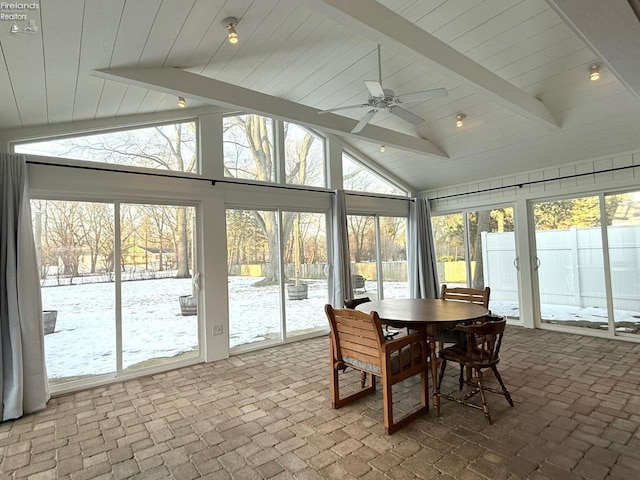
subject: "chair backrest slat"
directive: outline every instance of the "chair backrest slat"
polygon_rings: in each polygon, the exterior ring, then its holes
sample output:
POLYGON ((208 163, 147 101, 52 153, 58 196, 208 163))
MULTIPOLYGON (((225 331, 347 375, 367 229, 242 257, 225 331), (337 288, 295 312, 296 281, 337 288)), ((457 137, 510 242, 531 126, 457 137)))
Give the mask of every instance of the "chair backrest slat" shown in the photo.
POLYGON ((471 303, 481 305, 488 309, 490 293, 490 288, 488 287, 482 290, 462 287, 456 287, 450 288, 445 284, 443 284, 441 290, 441 299, 471 303))
POLYGON ((384 341, 381 322, 376 312, 369 314, 351 309, 333 309, 330 305, 326 305, 325 310, 329 319, 332 339, 334 346, 334 361, 342 361, 342 356, 348 356, 371 364, 381 368, 381 346, 384 341))
POLYGON ((496 364, 499 360, 499 353, 506 324, 506 319, 503 317, 488 315, 482 323, 470 325, 459 325, 455 329, 465 332, 467 339, 467 351, 470 358, 475 362, 483 364, 496 364))

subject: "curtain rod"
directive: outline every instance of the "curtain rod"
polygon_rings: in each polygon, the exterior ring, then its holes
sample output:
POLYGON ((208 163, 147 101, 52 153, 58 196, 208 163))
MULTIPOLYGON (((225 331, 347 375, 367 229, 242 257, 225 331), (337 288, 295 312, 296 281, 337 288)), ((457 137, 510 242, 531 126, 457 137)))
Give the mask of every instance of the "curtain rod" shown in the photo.
MULTIPOLYGON (((244 186, 254 186, 281 189, 310 192, 327 193, 335 194, 334 190, 324 190, 319 188, 299 186, 292 186, 276 184, 263 184, 223 179, 223 180, 200 177, 184 176, 167 173, 119 170, 95 165, 72 165, 38 161, 32 160, 27 160, 26 163, 35 165, 39 165, 79 169, 83 170, 100 171, 114 173, 120 173, 176 179, 174 178, 209 182, 214 186, 218 183, 239 185, 244 186)), ((382 198, 396 200, 400 200, 415 201, 410 198, 381 197, 380 195, 352 192, 347 193, 347 195, 374 198, 382 198)))
POLYGON ((25 161, 28 164, 50 166, 68 168, 72 168, 84 170, 99 171, 114 173, 121 173, 138 175, 160 177, 185 179, 202 181, 213 182, 211 179, 177 175, 165 173, 120 170, 98 166, 78 165, 71 165, 29 160, 25 161))
POLYGON ((535 180, 508 185, 488 188, 474 191, 429 198, 429 200, 437 200, 446 199, 495 191, 513 188, 522 188, 525 186, 549 182, 581 177, 590 175, 594 175, 636 168, 640 167, 640 165, 628 165, 630 166, 617 167, 605 170, 579 173, 551 178, 547 179, 535 180))

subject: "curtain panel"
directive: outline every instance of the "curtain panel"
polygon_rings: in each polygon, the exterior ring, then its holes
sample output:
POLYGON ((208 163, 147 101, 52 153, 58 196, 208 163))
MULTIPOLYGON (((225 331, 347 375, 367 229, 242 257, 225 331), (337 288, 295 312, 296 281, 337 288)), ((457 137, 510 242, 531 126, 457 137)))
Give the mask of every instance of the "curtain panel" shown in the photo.
POLYGON ((344 300, 352 297, 352 290, 350 272, 350 264, 346 205, 346 200, 344 190, 336 190, 333 199, 333 213, 332 217, 333 221, 333 264, 331 270, 333 273, 333 292, 332 305, 336 308, 342 308, 344 304, 344 300))
POLYGON ((411 202, 409 220, 409 248, 410 282, 410 294, 412 298, 438 298, 438 291, 437 262, 433 238, 429 202, 427 198, 416 198, 411 202))
POLYGON ((49 395, 44 353, 44 337, 42 321, 42 304, 28 190, 26 160, 24 156, 0 153, 0 356, 2 363, 0 374, 0 390, 2 397, 0 416, 3 421, 15 418, 45 408, 49 395))

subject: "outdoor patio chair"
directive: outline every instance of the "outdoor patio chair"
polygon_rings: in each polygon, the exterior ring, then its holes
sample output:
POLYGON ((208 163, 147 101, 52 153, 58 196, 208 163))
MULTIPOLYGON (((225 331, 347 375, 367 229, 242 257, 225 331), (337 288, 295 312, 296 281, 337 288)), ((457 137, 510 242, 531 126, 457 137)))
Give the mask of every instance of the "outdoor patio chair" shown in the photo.
POLYGON ((468 325, 459 325, 455 327, 457 331, 462 332, 466 337, 465 345, 455 344, 440 350, 438 354, 441 360, 441 367, 436 390, 440 391, 446 367, 448 361, 456 362, 472 370, 474 379, 465 381, 461 367, 459 377, 459 387, 461 391, 465 383, 474 387, 472 391, 468 393, 462 398, 440 393, 439 396, 474 408, 483 410, 487 423, 491 425, 491 417, 485 395, 486 391, 503 395, 512 408, 514 405, 510 395, 496 367, 500 361, 499 353, 507 320, 503 317, 488 315, 483 323, 468 325), (501 391, 487 387, 484 382, 483 370, 491 369, 500 385, 501 391), (482 405, 473 404, 469 399, 479 393, 481 397, 482 405))
POLYGON ((360 289, 364 292, 366 292, 366 288, 365 283, 366 280, 362 275, 354 274, 351 277, 352 288, 354 292, 359 289, 360 289))
POLYGON ((391 340, 384 340, 380 318, 376 312, 366 313, 350 309, 334 309, 328 303, 324 308, 330 324, 331 384, 331 397, 332 407, 337 409, 376 391, 376 377, 380 377, 382 386, 384 427, 387 434, 391 434, 428 410, 428 370, 429 349, 424 332, 418 332, 391 340), (392 386, 417 374, 421 375, 421 407, 394 422, 392 386), (344 372, 347 368, 370 374, 370 386, 363 386, 355 392, 340 398, 340 372, 344 372))

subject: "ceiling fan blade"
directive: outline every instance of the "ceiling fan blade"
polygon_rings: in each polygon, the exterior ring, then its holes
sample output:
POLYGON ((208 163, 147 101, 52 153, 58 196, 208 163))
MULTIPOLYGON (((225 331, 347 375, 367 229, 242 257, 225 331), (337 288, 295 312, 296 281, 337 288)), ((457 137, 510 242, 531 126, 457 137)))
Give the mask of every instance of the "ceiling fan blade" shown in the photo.
POLYGON ((351 131, 351 133, 359 133, 367 124, 373 117, 377 112, 379 110, 373 109, 366 113, 351 131))
POLYGON ((425 121, 420 117, 405 109, 398 106, 394 106, 389 108, 389 112, 401 118, 406 121, 411 123, 417 126, 423 123, 425 121))
POLYGON ((371 96, 375 98, 380 97, 385 97, 385 94, 382 87, 381 83, 378 81, 366 81, 364 82, 371 96))
POLYGON ((365 107, 370 106, 367 104, 355 104, 357 105, 352 105, 339 107, 323 110, 317 112, 318 114, 322 114, 329 113, 342 110, 352 109, 361 107, 365 107))
POLYGON ((396 97, 396 101, 400 103, 408 103, 422 101, 432 98, 437 97, 443 97, 448 95, 447 89, 443 88, 434 89, 411 93, 403 95, 396 97))

